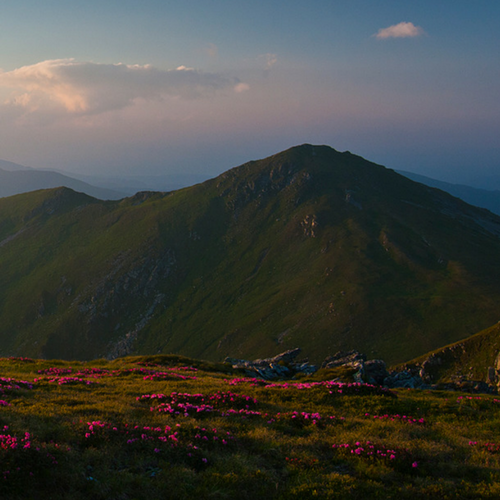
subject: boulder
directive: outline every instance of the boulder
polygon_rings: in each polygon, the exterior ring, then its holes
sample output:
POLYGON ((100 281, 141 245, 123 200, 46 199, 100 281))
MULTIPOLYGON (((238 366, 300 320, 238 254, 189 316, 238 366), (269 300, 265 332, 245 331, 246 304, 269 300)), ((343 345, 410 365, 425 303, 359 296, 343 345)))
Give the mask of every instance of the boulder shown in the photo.
POLYGON ((383 385, 389 388, 409 388, 413 389, 418 388, 423 388, 424 384, 418 373, 408 369, 397 372, 393 370, 384 380, 383 385))
POLYGON ((311 374, 317 371, 317 367, 306 362, 296 363, 292 363, 301 351, 301 348, 291 349, 271 358, 259 359, 252 361, 245 360, 228 357, 225 360, 226 363, 230 363, 234 368, 240 369, 244 369, 247 376, 253 377, 257 376, 266 380, 290 378, 297 373, 311 374))
POLYGON ((343 366, 350 366, 356 368, 360 368, 366 360, 366 355, 362 354, 355 350, 346 352, 341 351, 332 356, 328 356, 320 367, 324 368, 328 369, 343 366))
POLYGON ((374 359, 374 360, 365 361, 363 365, 364 373, 364 377, 365 381, 371 384, 378 385, 382 385, 389 374, 386 368, 386 363, 382 360, 374 359))

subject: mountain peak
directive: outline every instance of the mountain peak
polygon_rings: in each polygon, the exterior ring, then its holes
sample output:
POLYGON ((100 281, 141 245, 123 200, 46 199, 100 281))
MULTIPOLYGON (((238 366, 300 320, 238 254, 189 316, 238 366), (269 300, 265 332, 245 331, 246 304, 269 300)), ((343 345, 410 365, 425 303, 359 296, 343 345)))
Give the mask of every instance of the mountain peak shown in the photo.
POLYGON ((63 358, 104 357, 136 353, 171 352, 217 360, 229 355, 245 358, 266 357, 298 346, 314 362, 336 351, 357 349, 390 362, 404 361, 472 334, 496 322, 500 290, 500 241, 493 228, 500 228, 500 218, 464 203, 443 192, 418 184, 388 169, 348 152, 341 153, 327 146, 304 144, 261 160, 248 162, 204 183, 166 194, 145 193, 121 202, 102 202, 64 189, 31 193, 1 200, 0 223, 0 353, 63 358))

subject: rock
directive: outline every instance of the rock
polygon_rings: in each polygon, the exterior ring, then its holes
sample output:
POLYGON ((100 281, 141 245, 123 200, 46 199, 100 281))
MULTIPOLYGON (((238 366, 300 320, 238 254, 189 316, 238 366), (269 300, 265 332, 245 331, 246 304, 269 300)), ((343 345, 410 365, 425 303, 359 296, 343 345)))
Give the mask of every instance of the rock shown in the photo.
POLYGON ((389 388, 409 388, 413 389, 417 388, 421 388, 425 385, 420 377, 418 372, 414 372, 410 370, 405 370, 397 372, 391 372, 384 380, 383 385, 389 388))
POLYGON ((267 359, 262 361, 266 361, 272 363, 279 363, 281 362, 286 363, 290 363, 295 360, 299 353, 300 355, 301 350, 300 348, 296 348, 284 352, 272 358, 267 359))
POLYGON ((494 363, 494 367, 497 372, 500 372, 500 351, 497 355, 497 356, 494 363))
POLYGON ((327 357, 321 366, 323 368, 328 368, 326 369, 335 368, 341 366, 350 366, 356 368, 363 364, 366 359, 366 355, 362 354, 357 351, 353 350, 348 352, 338 352, 333 356, 327 357))
POLYGON ((496 384, 498 379, 497 376, 497 372, 495 369, 495 367, 488 367, 486 382, 490 384, 496 384))
MULTIPOLYGON (((323 363, 321 368, 335 368, 345 366, 356 370, 353 376, 353 381, 359 383, 368 383, 389 388, 404 388, 413 389, 458 391, 476 393, 497 394, 497 389, 493 384, 481 381, 470 380, 464 377, 459 377, 448 383, 430 384, 433 369, 441 365, 442 359, 434 354, 428 357, 421 366, 417 365, 405 366, 398 371, 388 372, 384 361, 379 359, 366 361, 366 356, 356 351, 348 352, 339 352, 332 356, 327 357, 323 363)), ((298 373, 311 374, 317 371, 317 367, 305 361, 299 362, 292 362, 301 351, 297 349, 292 349, 271 358, 259 359, 251 361, 227 357, 225 362, 230 364, 235 368, 244 369, 247 376, 254 377, 259 377, 266 380, 287 379, 298 373)), ((500 354, 495 362, 495 367, 490 367, 488 371, 488 380, 498 380, 498 372, 496 368, 500 362, 500 354)))
POLYGON ((291 363, 301 351, 301 348, 291 349, 271 358, 259 359, 251 361, 227 357, 224 362, 231 364, 235 368, 244 369, 247 376, 253 377, 258 376, 264 379, 269 380, 286 378, 290 378, 297 373, 311 374, 317 371, 317 367, 306 362, 296 363, 291 363))
POLYGON ((353 375, 354 382, 356 383, 360 383, 360 384, 364 383, 363 374, 363 373, 362 369, 361 369, 353 375))
POLYGON ((426 382, 432 382, 435 369, 441 365, 442 361, 440 357, 435 354, 432 354, 422 363, 419 375, 420 375, 420 378, 426 382))
POLYGON ((366 382, 376 385, 383 385, 384 381, 389 374, 386 368, 386 363, 382 360, 368 360, 370 361, 365 361, 363 366, 364 372, 364 378, 366 382))

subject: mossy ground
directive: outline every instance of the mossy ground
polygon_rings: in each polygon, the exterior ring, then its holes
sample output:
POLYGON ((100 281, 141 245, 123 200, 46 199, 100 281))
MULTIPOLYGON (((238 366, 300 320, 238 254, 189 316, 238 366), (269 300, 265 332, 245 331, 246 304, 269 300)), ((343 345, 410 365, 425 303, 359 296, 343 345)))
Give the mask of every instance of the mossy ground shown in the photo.
POLYGON ((177 356, 151 356, 85 363, 4 358, 0 362, 1 378, 0 437, 0 498, 84 499, 223 498, 317 499, 348 498, 418 499, 422 498, 500 498, 500 399, 494 396, 403 390, 388 392, 370 386, 342 385, 306 378, 271 385, 245 378, 225 365, 207 363, 177 356))

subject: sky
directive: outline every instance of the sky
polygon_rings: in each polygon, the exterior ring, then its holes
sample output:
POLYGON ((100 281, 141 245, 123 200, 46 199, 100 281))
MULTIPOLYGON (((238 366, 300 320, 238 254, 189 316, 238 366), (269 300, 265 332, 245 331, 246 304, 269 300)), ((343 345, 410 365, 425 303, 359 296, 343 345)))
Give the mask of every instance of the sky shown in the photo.
POLYGON ((247 161, 263 158, 301 143, 326 144, 340 151, 347 150, 390 168, 409 171, 451 182, 469 182, 500 175, 500 2, 488 0, 452 0, 405 2, 398 0, 253 0, 242 2, 223 0, 185 0, 181 2, 159 0, 1 0, 0 11, 0 158, 36 168, 52 168, 87 175, 165 175, 171 173, 201 174, 210 178, 247 161))

